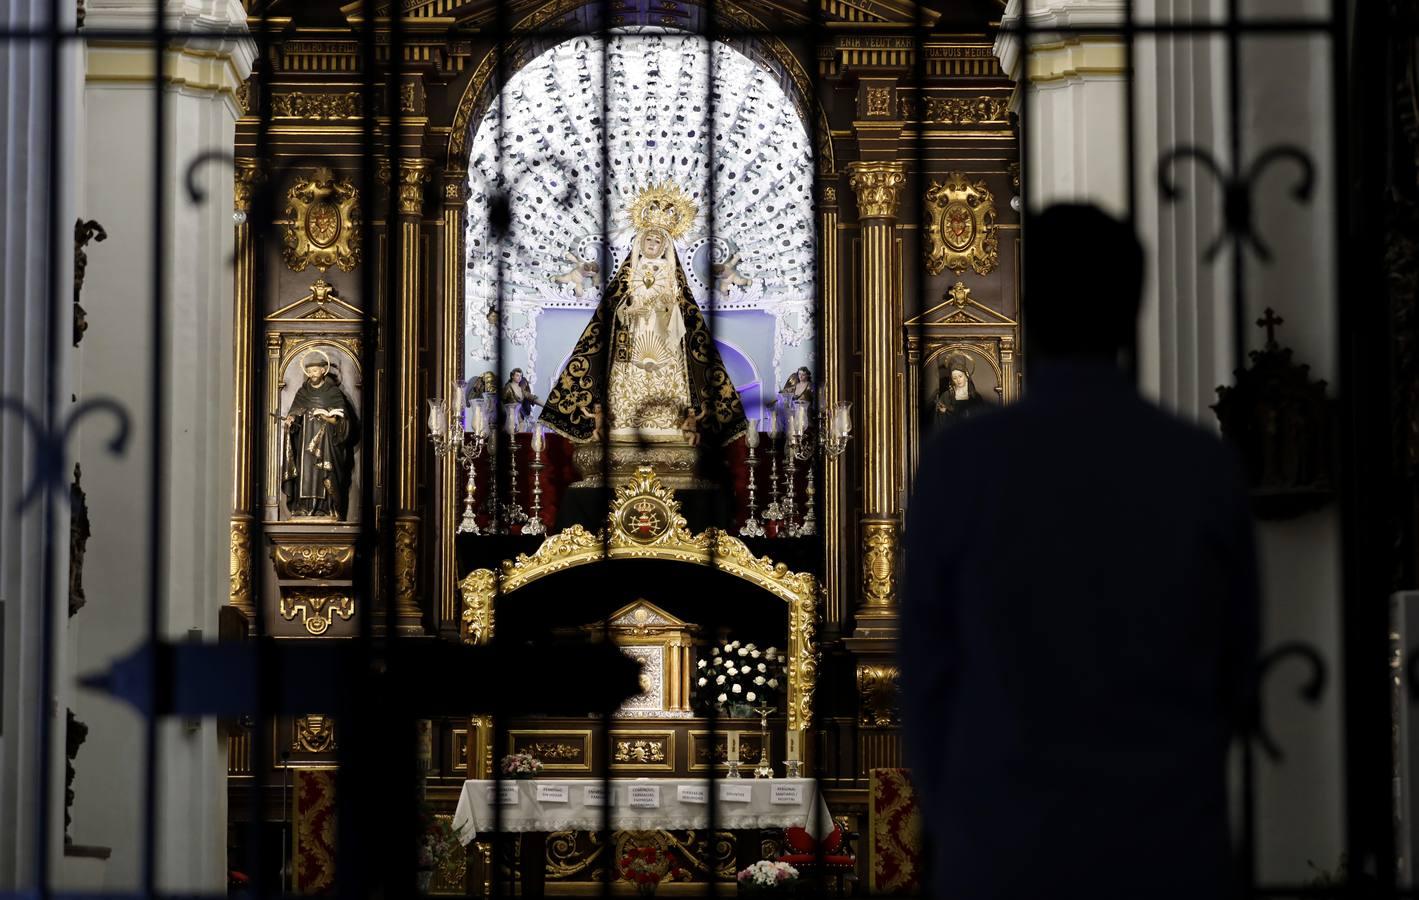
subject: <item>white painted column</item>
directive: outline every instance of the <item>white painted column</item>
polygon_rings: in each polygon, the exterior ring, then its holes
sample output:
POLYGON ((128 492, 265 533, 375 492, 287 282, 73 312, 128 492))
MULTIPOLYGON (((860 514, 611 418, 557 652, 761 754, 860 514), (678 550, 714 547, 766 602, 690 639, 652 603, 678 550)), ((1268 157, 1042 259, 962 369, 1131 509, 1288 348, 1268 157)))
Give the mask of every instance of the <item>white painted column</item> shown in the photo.
MULTIPOLYGON (((0 410, 0 640, 0 855, 0 890, 28 890, 37 886, 38 804, 44 786, 51 815, 48 832, 51 876, 62 853, 65 713, 70 694, 64 679, 69 527, 67 473, 53 498, 54 507, 47 521, 42 497, 21 514, 15 508, 36 474, 37 457, 33 431, 18 414, 0 410), (47 697, 40 692, 44 615, 50 616, 53 689, 47 697), (50 781, 40 785, 40 716, 48 715, 51 726, 50 781), (52 587, 46 597, 43 563, 46 532, 53 535, 52 587)), ((69 393, 74 359, 69 347, 74 193, 62 176, 56 216, 50 221, 50 166, 57 166, 62 175, 73 171, 80 126, 75 107, 78 56, 71 50, 60 50, 58 86, 50 79, 51 46, 47 41, 0 41, 0 395, 32 412, 45 431, 61 427, 70 409, 69 393), (50 281, 50 254, 57 255, 56 285, 50 281), (50 99, 58 90, 58 115, 51 118, 50 99), (50 311, 55 313, 56 330, 49 331, 50 311)), ((0 27, 23 30, 48 28, 49 4, 0 4, 0 27)), ((72 27, 73 8, 60 5, 61 27, 72 27)))
MULTIPOLYGON (((129 455, 120 461, 102 454, 103 430, 84 430, 83 458, 93 532, 87 562, 88 605, 75 622, 75 671, 103 669, 146 638, 149 549, 158 540, 165 588, 160 627, 168 640, 216 640, 218 610, 228 595, 232 391, 232 170, 221 162, 205 166, 196 180, 208 193, 206 205, 195 205, 185 191, 189 164, 203 152, 233 150, 237 87, 250 72, 253 50, 245 40, 178 40, 172 42, 158 83, 153 46, 146 42, 92 44, 87 47, 86 114, 88 141, 84 214, 107 226, 102 265, 91 261, 84 297, 90 328, 83 344, 82 391, 113 395, 131 412, 135 428, 129 455), (151 407, 153 332, 154 149, 157 139, 165 144, 163 254, 167 332, 159 349, 167 375, 164 408, 151 407), (149 534, 151 426, 154 414, 163 420, 165 532, 149 534), (154 102, 157 88, 167 95, 163 133, 155 134, 154 102)), ((227 871, 225 749, 213 719, 191 728, 179 721, 163 721, 159 731, 157 864, 160 890, 222 892, 227 871)), ((92 729, 77 766, 73 834, 76 842, 112 847, 106 889, 135 890, 141 880, 144 736, 142 719, 125 705, 85 692, 76 699, 76 712, 92 729)), ((238 0, 169 0, 162 4, 171 31, 193 33, 245 26, 245 14, 238 0)), ((88 0, 89 26, 152 28, 158 0, 88 0)))

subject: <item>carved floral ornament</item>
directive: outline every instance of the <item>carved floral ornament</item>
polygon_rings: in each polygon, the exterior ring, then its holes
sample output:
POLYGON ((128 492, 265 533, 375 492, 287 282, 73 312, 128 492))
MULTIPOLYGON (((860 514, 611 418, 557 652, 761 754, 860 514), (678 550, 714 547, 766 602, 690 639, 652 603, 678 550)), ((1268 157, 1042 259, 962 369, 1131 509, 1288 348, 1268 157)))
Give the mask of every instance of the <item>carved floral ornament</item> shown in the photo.
MULTIPOLYGON (((428 160, 422 159, 404 159, 399 162, 397 205, 398 211, 401 215, 418 216, 422 214, 424 195, 424 186, 430 179, 428 160)), ((386 163, 381 165, 378 176, 381 181, 387 183, 391 176, 391 168, 386 163)))
POLYGON ((742 541, 714 528, 698 534, 690 533, 673 494, 650 468, 643 468, 619 486, 610 516, 610 535, 573 526, 545 540, 535 553, 504 561, 499 572, 488 569, 473 570, 459 583, 464 602, 465 639, 476 644, 490 641, 494 632, 493 600, 547 576, 607 559, 655 559, 712 567, 753 584, 789 603, 789 632, 786 664, 789 685, 787 707, 788 728, 805 729, 811 720, 812 696, 816 681, 817 659, 814 644, 814 623, 818 586, 813 574, 794 572, 767 557, 756 557, 742 541), (655 527, 642 528, 641 508, 647 503, 664 517, 655 527))
POLYGON ((960 276, 969 268, 981 275, 987 275, 998 266, 998 243, 995 206, 992 194, 983 181, 970 182, 962 172, 948 173, 944 184, 933 181, 925 196, 929 214, 928 233, 930 245, 926 262, 927 273, 935 276, 948 269, 960 276))
POLYGON ((319 167, 314 170, 309 178, 298 178, 287 194, 286 220, 283 224, 283 257, 292 271, 303 271, 311 264, 323 272, 333 265, 348 273, 358 264, 360 251, 358 192, 348 178, 337 178, 329 167, 319 167))

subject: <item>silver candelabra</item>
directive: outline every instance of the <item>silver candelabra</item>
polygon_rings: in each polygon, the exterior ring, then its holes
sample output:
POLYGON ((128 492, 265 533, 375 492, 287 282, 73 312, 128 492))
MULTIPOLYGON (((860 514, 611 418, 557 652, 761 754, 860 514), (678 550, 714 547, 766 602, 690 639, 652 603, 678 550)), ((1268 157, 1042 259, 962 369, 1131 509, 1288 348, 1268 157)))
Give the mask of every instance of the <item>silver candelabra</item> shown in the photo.
POLYGON ((451 394, 452 404, 442 398, 429 399, 429 435, 437 457, 446 458, 451 455, 467 469, 463 514, 456 533, 481 534, 476 521, 476 460, 486 452, 489 444, 488 407, 484 398, 477 398, 465 408, 466 383, 460 380, 453 383, 451 394))

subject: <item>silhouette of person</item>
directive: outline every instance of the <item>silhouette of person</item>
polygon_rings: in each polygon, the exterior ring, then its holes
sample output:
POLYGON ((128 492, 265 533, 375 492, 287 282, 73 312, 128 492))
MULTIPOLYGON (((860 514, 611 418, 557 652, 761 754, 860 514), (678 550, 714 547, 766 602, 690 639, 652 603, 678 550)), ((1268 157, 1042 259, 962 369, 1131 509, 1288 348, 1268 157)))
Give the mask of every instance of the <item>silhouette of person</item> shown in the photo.
POLYGON ((1231 896, 1232 890, 1225 762, 1230 737, 1250 721, 1259 624, 1254 549, 1246 489, 1239 463, 1216 435, 1166 414, 1139 396, 1117 362, 1134 344, 1143 270, 1142 248, 1128 227, 1091 206, 1055 206, 1027 223, 1025 325, 1028 376, 1021 402, 942 431, 925 450, 908 517, 901 651, 905 750, 922 806, 933 893, 962 900, 1069 896, 1195 900, 1231 896), (1110 249, 1108 265, 1091 270, 1088 289, 1070 297, 1059 288, 1076 265, 1079 235, 1110 249), (950 477, 961 459, 989 460, 998 479, 950 477))

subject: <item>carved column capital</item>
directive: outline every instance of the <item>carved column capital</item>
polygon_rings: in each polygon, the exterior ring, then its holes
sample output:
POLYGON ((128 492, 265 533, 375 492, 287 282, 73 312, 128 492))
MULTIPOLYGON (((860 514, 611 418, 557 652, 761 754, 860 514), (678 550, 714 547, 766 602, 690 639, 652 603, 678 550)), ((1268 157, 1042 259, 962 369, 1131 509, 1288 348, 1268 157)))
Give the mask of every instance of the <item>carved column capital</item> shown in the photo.
POLYGON ((467 204, 468 197, 468 176, 466 170, 454 169, 447 169, 443 174, 442 200, 445 207, 461 207, 467 204))
POLYGON ((257 185, 265 177, 257 159, 243 157, 235 159, 234 183, 234 211, 245 213, 250 212, 253 193, 257 185))
POLYGON ((899 682, 900 674, 898 666, 886 663, 876 664, 860 663, 857 668, 857 684, 859 700, 859 726, 874 728, 890 728, 900 725, 899 700, 899 682))
MULTIPOLYGON (((399 215, 413 217, 421 217, 423 209, 424 186, 430 179, 431 160, 421 158, 399 159, 398 176, 396 182, 397 191, 396 208, 399 215)), ((393 176, 389 160, 381 160, 378 167, 377 178, 381 183, 388 184, 393 176)))
POLYGON ((854 162, 849 165, 849 183, 858 196, 859 219, 879 218, 896 219, 899 201, 899 189, 905 181, 905 164, 898 161, 879 160, 854 162))

